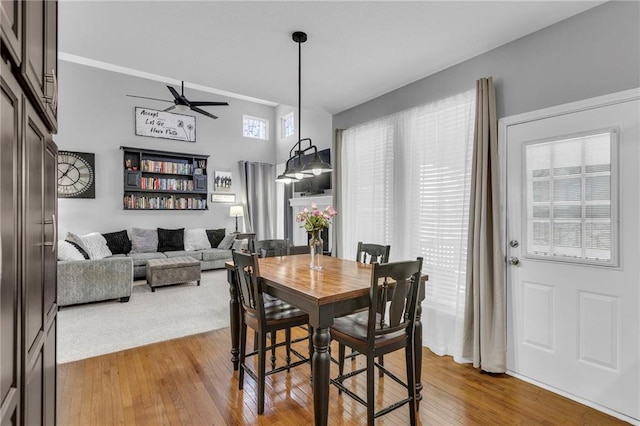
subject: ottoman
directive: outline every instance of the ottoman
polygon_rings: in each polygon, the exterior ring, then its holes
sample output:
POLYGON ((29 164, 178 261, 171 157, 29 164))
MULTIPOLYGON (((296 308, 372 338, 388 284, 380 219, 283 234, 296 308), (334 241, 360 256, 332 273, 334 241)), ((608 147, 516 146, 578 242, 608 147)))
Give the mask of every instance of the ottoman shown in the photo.
POLYGON ((149 259, 146 266, 146 274, 147 282, 154 293, 156 287, 166 285, 182 283, 193 281, 197 281, 197 285, 200 286, 201 274, 201 262, 191 257, 173 257, 175 258, 149 259))

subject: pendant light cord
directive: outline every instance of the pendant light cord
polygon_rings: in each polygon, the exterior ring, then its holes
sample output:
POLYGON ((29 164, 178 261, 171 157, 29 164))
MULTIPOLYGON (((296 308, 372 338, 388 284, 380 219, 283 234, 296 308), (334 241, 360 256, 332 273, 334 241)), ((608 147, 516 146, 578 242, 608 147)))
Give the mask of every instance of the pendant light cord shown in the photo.
POLYGON ((301 138, 301 45, 301 41, 298 41, 299 58, 298 59, 298 142, 301 138))

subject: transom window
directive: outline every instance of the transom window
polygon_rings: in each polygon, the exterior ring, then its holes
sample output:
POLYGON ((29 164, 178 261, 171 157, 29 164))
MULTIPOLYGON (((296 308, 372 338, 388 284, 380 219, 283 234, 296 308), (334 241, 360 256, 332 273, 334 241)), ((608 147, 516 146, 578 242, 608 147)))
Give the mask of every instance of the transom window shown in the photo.
POLYGON ((269 123, 267 119, 243 115, 243 136, 246 137, 255 138, 264 140, 268 140, 269 123))
POLYGON ((617 131, 613 130, 565 138, 559 140, 531 143, 525 146, 526 224, 526 254, 533 257, 551 257, 560 260, 608 265, 617 265, 617 228, 615 195, 617 191, 615 173, 617 165, 616 152, 617 131))
POLYGON ((281 117, 282 133, 282 138, 285 138, 294 135, 295 131, 294 113, 293 111, 281 117))

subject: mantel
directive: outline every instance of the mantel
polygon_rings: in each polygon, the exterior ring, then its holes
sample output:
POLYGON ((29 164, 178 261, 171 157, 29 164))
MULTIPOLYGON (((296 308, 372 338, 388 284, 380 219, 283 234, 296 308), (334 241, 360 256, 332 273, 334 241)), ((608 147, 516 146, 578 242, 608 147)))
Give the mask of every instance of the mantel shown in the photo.
POLYGON ((316 203, 318 207, 323 206, 323 208, 327 206, 332 205, 333 201, 333 195, 316 195, 314 196, 306 196, 289 199, 290 204, 293 208, 300 206, 306 206, 310 207, 312 203, 316 203))

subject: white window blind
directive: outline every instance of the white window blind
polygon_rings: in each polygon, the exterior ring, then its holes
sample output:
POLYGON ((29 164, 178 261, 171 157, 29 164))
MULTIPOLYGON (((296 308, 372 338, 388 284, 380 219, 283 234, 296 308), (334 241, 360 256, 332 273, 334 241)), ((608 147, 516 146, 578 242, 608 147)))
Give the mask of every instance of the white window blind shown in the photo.
POLYGON ((420 256, 424 258, 423 270, 429 277, 423 315, 423 342, 437 353, 459 356, 461 326, 464 310, 466 255, 471 166, 475 112, 475 89, 462 94, 418 107, 348 129, 343 132, 341 169, 343 173, 341 191, 343 236, 344 257, 350 258, 350 250, 354 251, 358 241, 391 245, 390 261, 405 260, 420 256))

